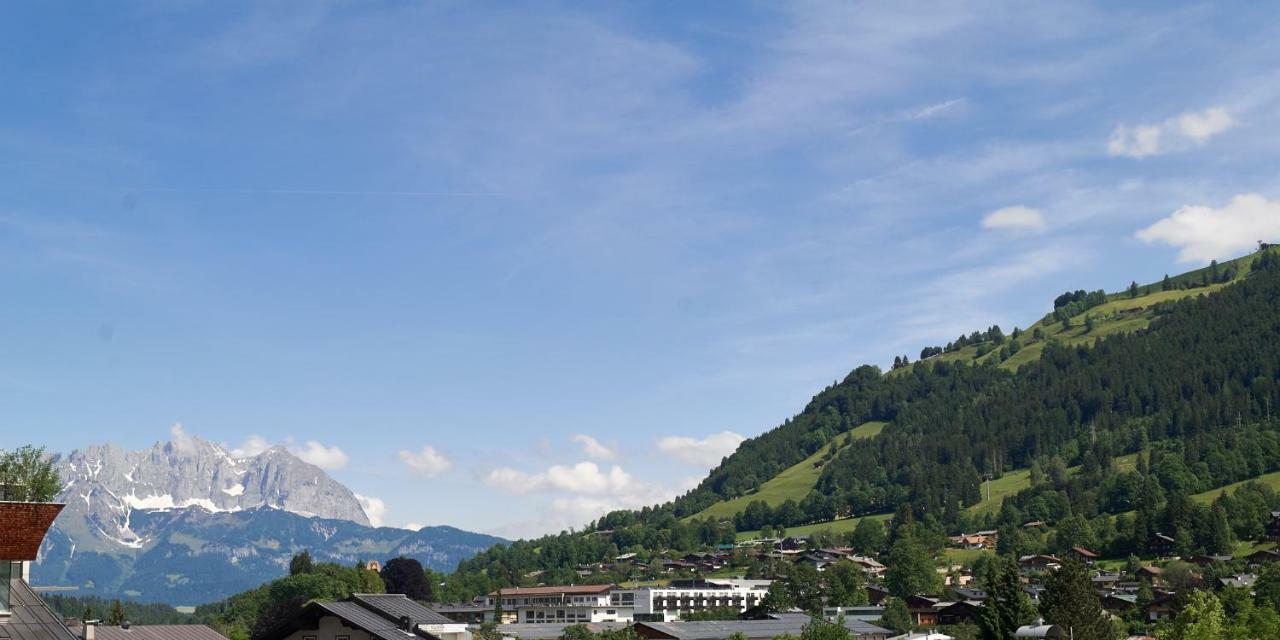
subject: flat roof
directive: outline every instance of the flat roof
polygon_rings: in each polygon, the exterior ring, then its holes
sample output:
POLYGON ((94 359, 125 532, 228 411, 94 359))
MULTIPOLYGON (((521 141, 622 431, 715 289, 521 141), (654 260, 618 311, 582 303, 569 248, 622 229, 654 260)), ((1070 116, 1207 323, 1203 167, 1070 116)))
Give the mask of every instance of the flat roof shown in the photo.
POLYGON ((530 587, 518 587, 501 589, 501 595, 505 598, 511 596, 529 596, 552 595, 577 595, 598 594, 612 589, 615 585, 607 584, 588 585, 550 586, 530 587))

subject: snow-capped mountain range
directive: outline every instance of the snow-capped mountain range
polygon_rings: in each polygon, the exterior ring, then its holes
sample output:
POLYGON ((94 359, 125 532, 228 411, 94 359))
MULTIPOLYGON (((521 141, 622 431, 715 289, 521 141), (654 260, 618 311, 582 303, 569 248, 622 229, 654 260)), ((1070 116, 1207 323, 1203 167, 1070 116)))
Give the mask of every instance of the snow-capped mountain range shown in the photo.
POLYGON ((217 444, 192 436, 184 436, 169 442, 155 444, 150 450, 126 451, 112 444, 98 445, 75 451, 58 461, 64 488, 58 499, 67 504, 65 516, 83 516, 103 539, 139 549, 146 543, 130 525, 132 511, 151 511, 199 507, 211 513, 267 507, 278 508, 304 516, 346 520, 368 526, 369 520, 354 493, 313 465, 306 463, 282 447, 273 447, 252 456, 236 457, 217 444))
POLYGON ((91 446, 56 459, 64 487, 57 500, 67 504, 48 534, 32 574, 38 585, 75 587, 81 593, 192 605, 224 597, 284 574, 291 555, 306 548, 316 559, 345 563, 407 555, 437 570, 452 570, 459 561, 503 540, 447 527, 429 527, 416 531, 385 527, 372 527, 357 495, 320 469, 279 446, 249 455, 236 455, 223 446, 174 431, 174 439, 140 451, 128 451, 111 444, 91 446))

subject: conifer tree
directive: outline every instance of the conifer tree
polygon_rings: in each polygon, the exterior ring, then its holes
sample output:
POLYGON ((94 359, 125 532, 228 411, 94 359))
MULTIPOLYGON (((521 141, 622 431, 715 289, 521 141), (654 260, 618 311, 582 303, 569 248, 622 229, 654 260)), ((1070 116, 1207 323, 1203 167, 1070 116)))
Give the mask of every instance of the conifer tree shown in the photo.
POLYGON ((1093 587, 1088 571, 1080 561, 1073 558, 1065 561, 1061 567, 1046 579, 1044 592, 1041 596, 1039 609, 1046 622, 1068 629, 1075 640, 1112 640, 1114 635, 1113 628, 1103 612, 1099 599, 1093 587))
POLYGON ((984 583, 988 596, 979 609, 976 620, 982 640, 1005 640, 1013 636, 1018 627, 1032 622, 1036 615, 1036 608, 1022 589, 1016 563, 1011 556, 999 556, 993 561, 987 564, 984 583))

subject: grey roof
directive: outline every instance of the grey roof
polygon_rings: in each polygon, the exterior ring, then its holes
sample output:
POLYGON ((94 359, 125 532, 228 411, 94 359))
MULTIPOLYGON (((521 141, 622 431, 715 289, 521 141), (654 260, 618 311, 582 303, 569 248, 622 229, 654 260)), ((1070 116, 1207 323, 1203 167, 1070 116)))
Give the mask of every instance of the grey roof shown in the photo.
POLYGON ((0 633, 7 633, 7 637, 13 640, 76 640, 76 636, 64 625, 60 617, 54 613, 26 582, 14 576, 10 581, 10 607, 11 615, 0 624, 0 633))
MULTIPOLYGON (((643 626, 677 640, 721 640, 739 632, 748 639, 770 639, 782 635, 799 636, 805 627, 814 620, 807 615, 779 615, 763 620, 667 622, 637 622, 636 627, 643 626)), ((878 634, 887 636, 891 631, 859 620, 846 619, 844 626, 856 635, 878 634)))
POLYGON ((352 594, 352 601, 396 621, 405 616, 409 617, 415 624, 457 624, 453 620, 416 602, 401 594, 352 594))
POLYGON ((314 605, 338 617, 350 626, 354 626, 367 632, 372 636, 384 640, 402 640, 420 637, 415 634, 399 628, 398 622, 392 621, 354 602, 319 602, 314 605))
POLYGON ((599 633, 606 630, 622 629, 628 625, 624 622, 593 622, 591 623, 512 623, 497 625, 496 630, 503 636, 520 638, 522 640, 556 640, 560 638, 565 628, 581 624, 594 633, 599 633))
POLYGON ((96 640, 227 640, 227 638, 208 626, 202 625, 132 625, 127 629, 117 626, 108 626, 98 625, 95 631, 96 640))

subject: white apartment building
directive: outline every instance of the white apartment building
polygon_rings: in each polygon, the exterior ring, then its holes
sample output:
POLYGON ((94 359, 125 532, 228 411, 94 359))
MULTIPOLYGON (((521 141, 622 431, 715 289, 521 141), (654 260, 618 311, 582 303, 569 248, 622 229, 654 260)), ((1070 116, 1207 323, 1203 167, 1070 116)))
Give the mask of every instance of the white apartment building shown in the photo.
POLYGON ((613 592, 620 596, 630 595, 633 606, 633 617, 635 621, 664 622, 679 620, 682 614, 730 607, 740 612, 761 604, 767 594, 770 580, 721 579, 674 580, 671 585, 664 587, 645 587, 627 590, 620 590, 613 592))
POLYGON ((613 621, 632 621, 634 595, 626 590, 618 590, 614 585, 572 585, 558 586, 509 588, 488 595, 485 600, 491 616, 500 592, 502 604, 502 618, 498 623, 515 623, 528 624, 549 623, 568 624, 613 621))

